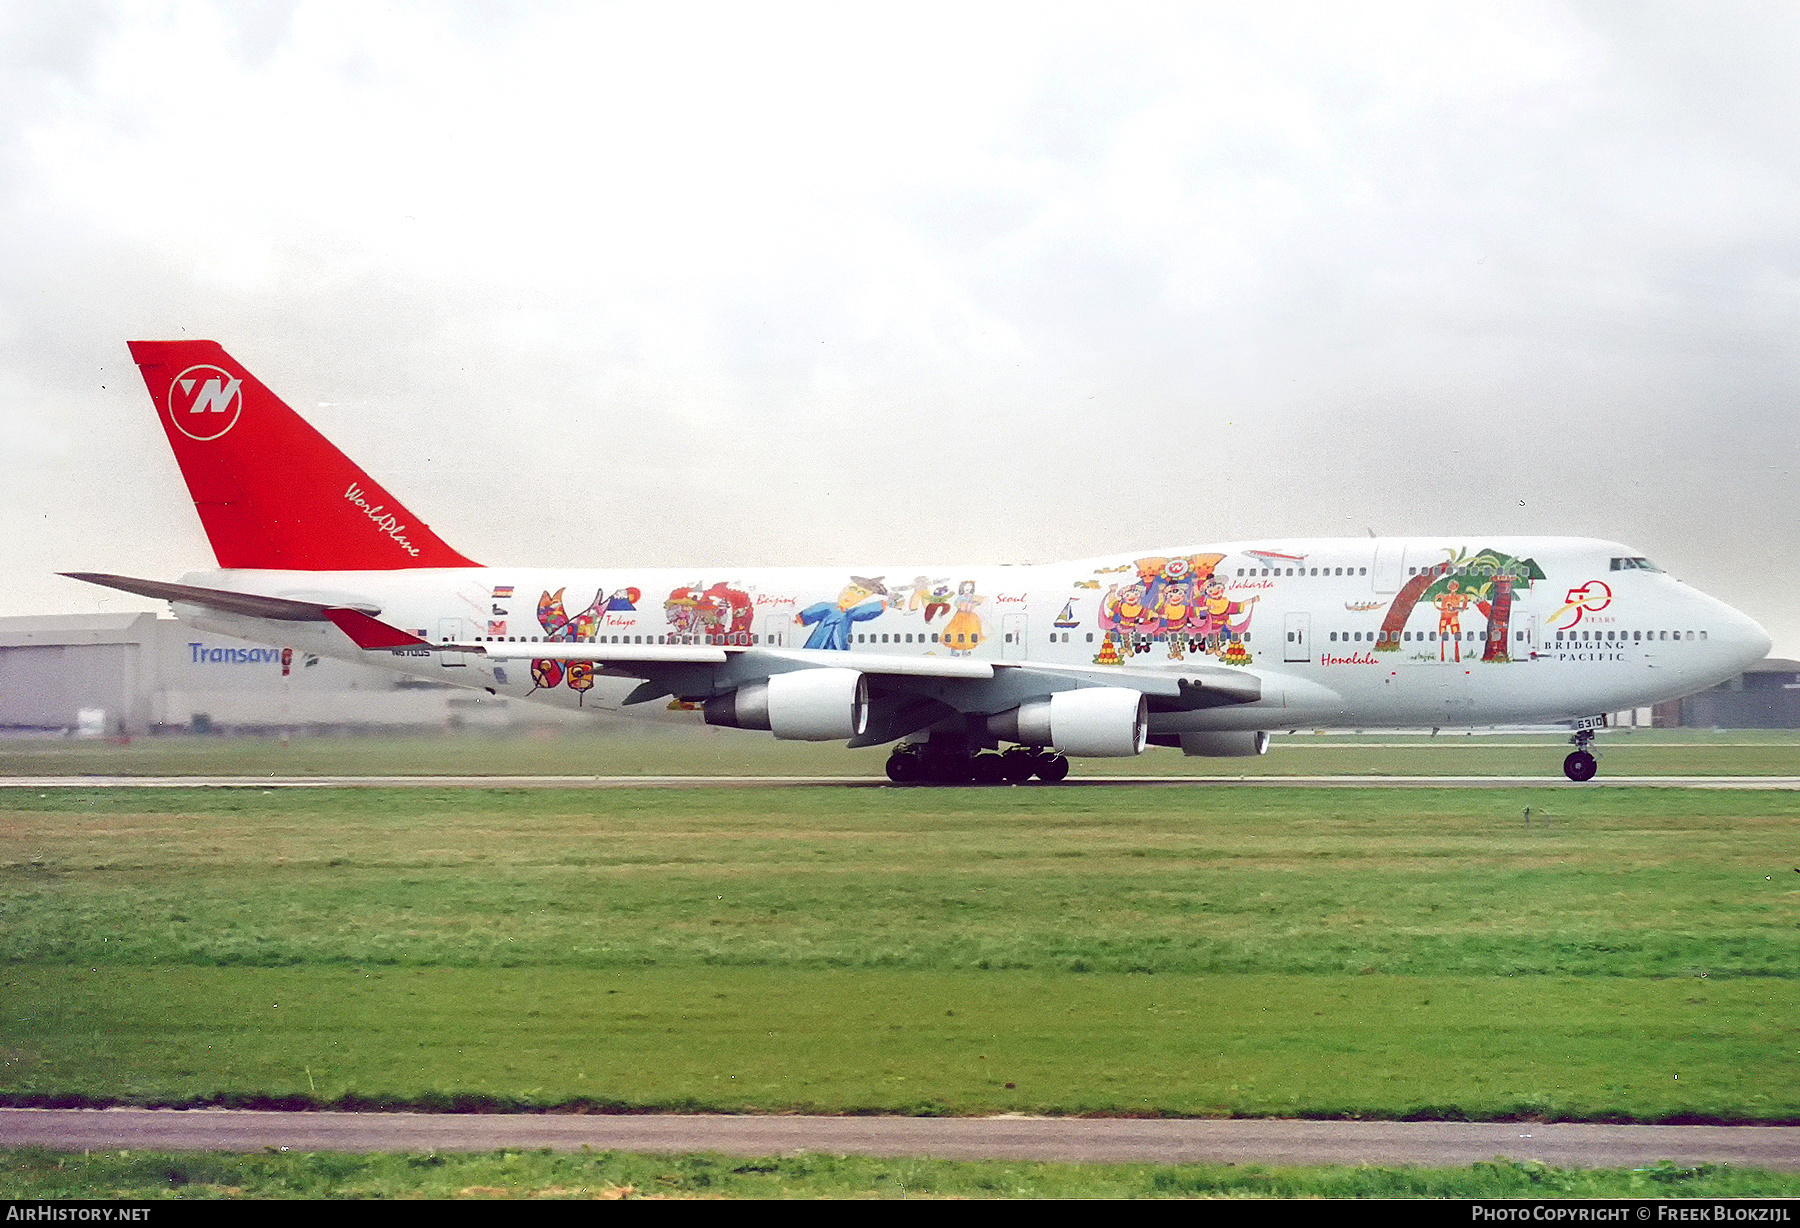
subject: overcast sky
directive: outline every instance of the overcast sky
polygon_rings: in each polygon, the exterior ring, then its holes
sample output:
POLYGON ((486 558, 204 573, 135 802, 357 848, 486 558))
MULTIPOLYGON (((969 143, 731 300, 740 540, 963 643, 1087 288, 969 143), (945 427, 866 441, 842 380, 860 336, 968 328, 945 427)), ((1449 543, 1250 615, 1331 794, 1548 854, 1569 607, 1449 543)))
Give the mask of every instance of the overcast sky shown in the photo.
POLYGON ((461 551, 485 563, 687 566, 705 578, 736 565, 1034 561, 1245 538, 1381 534, 1567 534, 1619 539, 1765 623, 1782 655, 1800 656, 1795 455, 1800 441, 1800 5, 1208 5, 88 3, 0 0, 0 553, 7 575, 0 615, 155 608, 53 575, 90 569, 169 579, 213 562, 124 341, 182 336, 216 338, 461 551))

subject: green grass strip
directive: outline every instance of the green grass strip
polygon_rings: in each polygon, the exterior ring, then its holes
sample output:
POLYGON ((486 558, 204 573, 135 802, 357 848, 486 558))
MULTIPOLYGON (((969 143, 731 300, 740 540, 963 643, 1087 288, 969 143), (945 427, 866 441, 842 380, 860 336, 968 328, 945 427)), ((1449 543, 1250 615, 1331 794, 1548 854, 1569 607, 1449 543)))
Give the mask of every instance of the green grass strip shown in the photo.
POLYGON ((931 1114, 995 1113, 1656 1122, 1800 1122, 1800 1090, 1791 1076, 1800 1039, 1800 989, 1788 981, 1233 975, 1216 977, 719 968, 695 969, 9 969, 5 985, 5 1096, 9 1104, 532 1110, 557 1107, 621 1110, 931 1114))
POLYGON ((74 1155, 38 1150, 0 1152, 0 1197, 25 1200, 77 1198, 141 1199, 424 1198, 451 1199, 810 1198, 1528 1198, 1735 1198, 1800 1196, 1800 1175, 1714 1165, 1680 1166, 1665 1163, 1642 1170, 1570 1170, 1502 1160, 1449 1169, 1398 1167, 1276 1167, 1212 1164, 1074 1164, 874 1158, 810 1155, 742 1159, 711 1154, 650 1156, 605 1152, 558 1154, 542 1151, 445 1154, 262 1153, 258 1154, 111 1152, 74 1155))

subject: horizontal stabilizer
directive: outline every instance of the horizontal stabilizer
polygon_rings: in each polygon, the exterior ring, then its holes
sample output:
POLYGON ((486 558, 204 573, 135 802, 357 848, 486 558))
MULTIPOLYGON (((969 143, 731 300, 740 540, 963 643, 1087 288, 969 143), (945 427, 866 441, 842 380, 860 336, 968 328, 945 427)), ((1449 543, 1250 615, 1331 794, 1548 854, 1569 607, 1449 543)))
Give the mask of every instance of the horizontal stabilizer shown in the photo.
POLYGON ((327 611, 333 607, 324 604, 98 573, 60 573, 67 577, 142 596, 199 606, 245 616, 293 622, 328 621, 327 611))
POLYGON ((352 640, 360 648, 366 650, 421 647, 430 647, 428 641, 353 609, 333 607, 325 611, 326 617, 352 640))

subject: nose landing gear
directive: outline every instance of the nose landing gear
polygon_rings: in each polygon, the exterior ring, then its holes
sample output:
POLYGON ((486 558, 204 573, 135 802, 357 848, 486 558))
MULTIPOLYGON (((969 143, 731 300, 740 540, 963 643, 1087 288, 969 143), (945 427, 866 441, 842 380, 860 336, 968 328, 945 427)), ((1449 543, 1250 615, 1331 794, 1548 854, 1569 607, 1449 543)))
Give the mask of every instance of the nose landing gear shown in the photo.
POLYGON ((1580 729, 1569 740, 1577 748, 1564 759, 1563 768, 1565 774, 1572 782, 1587 782, 1597 774, 1598 764, 1596 756, 1587 749, 1595 737, 1593 729, 1580 729))

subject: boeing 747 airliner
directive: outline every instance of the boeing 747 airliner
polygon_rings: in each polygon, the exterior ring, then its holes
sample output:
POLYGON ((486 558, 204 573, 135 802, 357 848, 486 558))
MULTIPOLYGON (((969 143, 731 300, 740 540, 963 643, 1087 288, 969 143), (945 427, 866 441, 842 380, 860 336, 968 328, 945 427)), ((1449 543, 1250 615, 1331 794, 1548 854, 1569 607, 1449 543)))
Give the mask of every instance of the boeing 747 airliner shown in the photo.
POLYGON ((1430 537, 1216 542, 1036 566, 889 564, 842 569, 484 567, 459 554, 212 341, 134 342, 130 344, 219 564, 174 583, 84 572, 71 577, 170 602, 176 616, 200 629, 365 663, 492 693, 579 708, 620 709, 655 702, 698 708, 708 723, 857 747, 895 743, 886 771, 895 782, 1061 781, 1070 757, 1134 756, 1155 745, 1197 756, 1264 753, 1271 729, 1569 723, 1575 748, 1563 764, 1571 780, 1590 780, 1598 769, 1591 742, 1606 713, 1653 704, 1712 686, 1766 656, 1771 639, 1753 620, 1675 579, 1629 545, 1580 538, 1430 537))

